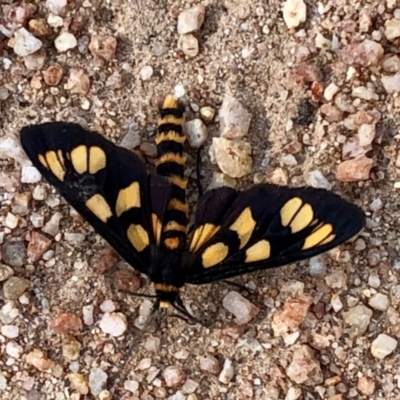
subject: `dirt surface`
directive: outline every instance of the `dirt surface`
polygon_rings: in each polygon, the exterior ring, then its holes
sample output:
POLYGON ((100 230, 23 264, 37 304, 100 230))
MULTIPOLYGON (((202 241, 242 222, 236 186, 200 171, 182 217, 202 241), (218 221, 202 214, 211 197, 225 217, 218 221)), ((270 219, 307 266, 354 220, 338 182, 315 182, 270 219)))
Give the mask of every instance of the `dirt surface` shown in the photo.
MULTIPOLYGON (((306 19, 290 30, 282 17, 282 1, 209 0, 204 2, 99 0, 51 1, 27 1, 18 14, 11 12, 17 4, 4 0, 0 3, 0 23, 10 31, 0 30, 0 230, 2 295, 0 299, 0 391, 2 399, 189 399, 400 399, 399 355, 396 346, 400 335, 399 234, 399 189, 398 124, 400 77, 398 10, 396 1, 308 1, 306 19), (29 168, 25 179, 21 173, 29 164, 19 145, 19 131, 24 125, 56 120, 74 121, 99 131, 118 144, 125 137, 141 136, 135 150, 151 166, 158 103, 167 93, 181 93, 189 120, 199 117, 199 107, 210 106, 218 112, 227 92, 243 103, 252 117, 247 139, 253 148, 253 173, 234 182, 239 187, 269 181, 299 185, 325 186, 365 209, 368 224, 357 240, 316 259, 235 279, 252 293, 222 284, 185 287, 181 297, 194 314, 210 318, 210 326, 190 325, 176 318, 161 318, 141 332, 152 300, 129 296, 110 286, 116 280, 103 272, 117 261, 107 245, 46 182, 35 178, 29 168), (182 11, 200 3, 205 6, 204 23, 194 35, 200 45, 198 54, 191 58, 178 49, 177 19, 182 11), (230 291, 241 292, 260 312, 241 326, 223 306, 223 300, 230 291), (43 42, 40 50, 32 55, 18 55, 15 32, 23 26, 43 42), (73 35, 62 40, 74 46, 65 52, 55 40, 63 31, 73 35), (118 338, 106 332, 116 322, 128 327, 118 338), (372 40, 379 47, 347 47, 372 40), (30 25, 31 19, 48 22, 30 25)), ((218 168, 204 151, 201 165, 205 186, 218 168)), ((129 275, 133 288, 151 294, 153 289, 143 277, 129 275)), ((220 129, 217 119, 208 123, 207 150, 220 129)), ((190 174, 194 177, 196 150, 187 146, 190 174)), ((196 198, 194 179, 189 192, 192 206, 196 198)))

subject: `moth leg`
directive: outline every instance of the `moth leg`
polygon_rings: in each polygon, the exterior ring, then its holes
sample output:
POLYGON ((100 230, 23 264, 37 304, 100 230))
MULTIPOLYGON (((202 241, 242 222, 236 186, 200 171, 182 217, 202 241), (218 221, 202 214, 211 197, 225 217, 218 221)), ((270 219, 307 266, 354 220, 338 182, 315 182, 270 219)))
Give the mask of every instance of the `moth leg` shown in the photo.
POLYGON ((248 289, 245 285, 242 285, 232 281, 224 280, 219 282, 217 282, 223 284, 230 285, 238 289, 242 290, 246 292, 248 296, 250 296, 254 293, 252 291, 248 289))

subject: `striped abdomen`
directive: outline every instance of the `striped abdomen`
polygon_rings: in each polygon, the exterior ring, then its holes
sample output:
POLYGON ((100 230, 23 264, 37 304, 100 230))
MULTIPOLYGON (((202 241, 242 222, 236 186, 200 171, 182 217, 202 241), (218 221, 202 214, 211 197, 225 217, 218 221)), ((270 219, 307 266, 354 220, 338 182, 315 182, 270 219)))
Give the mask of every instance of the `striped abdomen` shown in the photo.
POLYGON ((188 218, 187 216, 188 210, 185 197, 185 192, 187 184, 187 178, 184 177, 184 170, 186 158, 183 155, 183 145, 185 141, 185 137, 183 133, 184 109, 173 96, 167 96, 160 111, 161 115, 158 124, 158 133, 155 140, 157 146, 158 154, 157 174, 164 176, 172 184, 172 191, 171 196, 163 222, 163 230, 161 240, 168 249, 181 251, 185 244, 188 218))

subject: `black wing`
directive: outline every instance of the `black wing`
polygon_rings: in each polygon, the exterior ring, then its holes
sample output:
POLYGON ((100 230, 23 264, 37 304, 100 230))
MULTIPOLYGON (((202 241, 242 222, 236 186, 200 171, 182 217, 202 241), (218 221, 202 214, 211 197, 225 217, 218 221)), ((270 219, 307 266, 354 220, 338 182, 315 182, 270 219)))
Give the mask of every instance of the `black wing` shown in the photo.
POLYGON ((141 272, 146 273, 149 267, 152 245, 157 245, 160 238, 163 217, 169 200, 170 185, 161 177, 147 173, 144 163, 133 153, 114 144, 95 132, 88 131, 76 124, 57 122, 23 127, 20 134, 22 146, 34 165, 41 173, 61 194, 110 244, 128 263, 141 272))
POLYGON ((333 248, 351 238, 364 227, 365 217, 361 209, 327 190, 310 188, 292 188, 263 183, 243 192, 224 187, 211 190, 200 199, 194 226, 194 232, 189 245, 186 282, 196 284, 200 284, 228 278, 261 269, 272 268, 314 256, 333 248))

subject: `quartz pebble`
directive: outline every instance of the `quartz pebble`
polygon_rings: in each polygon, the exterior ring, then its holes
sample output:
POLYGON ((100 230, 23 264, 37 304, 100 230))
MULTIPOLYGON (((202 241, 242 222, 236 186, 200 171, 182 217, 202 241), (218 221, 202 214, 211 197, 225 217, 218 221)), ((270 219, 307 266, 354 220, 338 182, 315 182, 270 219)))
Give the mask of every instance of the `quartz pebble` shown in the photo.
POLYGON ((1 282, 5 280, 14 274, 14 273, 13 269, 6 265, 0 263, 0 282, 1 282))
POLYGON ((22 166, 21 177, 21 182, 24 183, 28 183, 30 184, 39 182, 41 180, 41 176, 40 172, 35 168, 37 167, 29 166, 24 166, 23 168, 22 166))
POLYGON ((218 114, 220 122, 220 136, 224 138, 231 139, 242 139, 247 133, 250 125, 251 117, 250 113, 246 109, 238 100, 231 96, 232 95, 227 94, 224 98, 223 102, 218 114))
POLYGON ((88 47, 91 53, 94 57, 97 64, 101 65, 105 64, 109 62, 114 58, 117 46, 117 42, 115 38, 111 36, 98 36, 94 35, 96 36, 92 36, 88 47))
POLYGON ((205 13, 205 7, 202 5, 197 5, 193 7, 183 11, 179 14, 178 19, 177 30, 179 35, 182 35, 197 31, 200 29, 204 21, 205 13))
POLYGON ((400 37, 400 20, 396 18, 392 18, 392 19, 386 21, 385 24, 385 34, 386 38, 390 41, 392 41, 397 38, 400 37))
POLYGON ((18 343, 14 341, 10 341, 6 343, 6 348, 5 350, 8 355, 14 358, 19 359, 23 353, 23 347, 18 344, 18 343))
POLYGON ((89 384, 90 393, 94 396, 98 396, 105 387, 106 387, 108 376, 104 371, 99 368, 91 368, 90 370, 89 377, 88 386, 89 384))
POLYGON ((20 28, 15 32, 14 37, 14 47, 13 49, 16 54, 22 57, 24 57, 34 53, 40 49, 43 45, 41 41, 24 28, 20 28))
POLYGON ((289 29, 296 28, 302 23, 306 21, 306 16, 307 10, 305 2, 302 0, 286 0, 283 6, 283 17, 286 24, 289 29))
POLYGON ((371 349, 371 354, 375 357, 379 359, 383 359, 389 355, 396 349, 398 341, 393 338, 385 334, 379 334, 377 338, 372 342, 371 349))
POLYGON ((328 190, 332 190, 332 185, 325 177, 322 173, 322 172, 318 170, 314 170, 314 171, 307 172, 304 177, 307 184, 312 187, 317 188, 323 188, 328 190))
POLYGON ((124 389, 128 390, 130 392, 135 394, 138 391, 139 387, 139 382, 138 382, 134 380, 126 380, 124 383, 124 389))
POLYGON ((186 378, 186 376, 184 372, 180 367, 176 366, 169 366, 167 367, 166 367, 162 374, 165 381, 167 387, 175 387, 179 386, 183 383, 186 378))
POLYGON ((153 68, 150 66, 145 66, 141 68, 140 73, 140 77, 143 81, 147 81, 148 80, 152 77, 153 73, 153 68))
POLYGON ((380 293, 376 293, 369 299, 368 304, 374 309, 380 311, 386 311, 389 306, 389 301, 388 296, 380 293))
POLYGON ((55 39, 54 44, 58 52, 61 53, 65 52, 76 47, 78 43, 77 44, 77 40, 73 34, 68 32, 63 32, 55 39))
POLYGON ((46 353, 38 349, 33 350, 27 354, 25 359, 26 363, 31 365, 40 371, 47 371, 49 372, 54 368, 55 364, 54 362, 48 359, 46 353))
POLYGON ((120 336, 126 331, 127 327, 127 321, 125 315, 121 313, 117 312, 110 313, 106 312, 103 316, 99 324, 100 329, 105 333, 109 334, 112 336, 116 337, 120 336))
POLYGON ((90 79, 83 68, 71 68, 69 72, 70 72, 69 77, 67 82, 64 86, 64 88, 72 93, 86 95, 90 89, 90 79))
POLYGON ((184 130, 190 146, 194 148, 198 148, 202 146, 207 139, 207 129, 203 122, 199 119, 195 119, 188 121, 184 124, 184 130))
POLYGON ((234 369, 233 364, 231 360, 227 358, 224 362, 223 367, 219 375, 218 380, 222 383, 227 385, 232 379, 234 375, 234 369))
POLYGON ((94 313, 94 306, 92 305, 85 305, 87 306, 83 306, 82 309, 83 321, 85 325, 89 325, 89 326, 94 324, 93 311, 94 313))
POLYGON ((317 385, 323 382, 323 376, 321 368, 319 362, 315 357, 313 352, 310 347, 305 345, 301 345, 294 351, 293 355, 292 360, 286 370, 286 372, 289 378, 298 384, 301 384, 313 386, 317 385))
POLYGON ((231 290, 223 299, 223 307, 230 312, 235 316, 235 322, 240 325, 246 324, 252 319, 259 313, 259 309, 255 306, 249 301, 237 292, 231 290))
POLYGON ((43 232, 48 234, 54 237, 55 236, 59 233, 59 225, 61 220, 63 216, 60 212, 56 212, 51 216, 50 220, 46 223, 42 229, 43 232))
POLYGON ((400 92, 400 72, 393 75, 387 76, 383 76, 381 77, 381 81, 383 86, 387 92, 388 93, 393 93, 400 92))
POLYGON ((210 356, 205 356, 200 358, 200 369, 204 372, 210 373, 216 375, 220 372, 220 368, 218 360, 214 357, 210 356))
POLYGON ((301 398, 302 392, 301 388, 292 386, 292 387, 289 388, 285 398, 285 400, 296 400, 301 398))
POLYGON ((199 47, 198 40, 194 35, 190 34, 184 34, 186 35, 181 35, 178 40, 178 49, 179 49, 187 56, 191 58, 192 58, 198 55, 199 51, 199 47))
POLYGON ((46 0, 46 6, 53 14, 60 15, 64 14, 67 10, 67 8, 68 0, 46 0))
POLYGON ((367 330, 371 320, 373 312, 367 307, 363 305, 357 305, 351 308, 346 312, 344 314, 344 322, 351 327, 348 330, 348 334, 353 337, 357 337, 363 335, 367 330))

